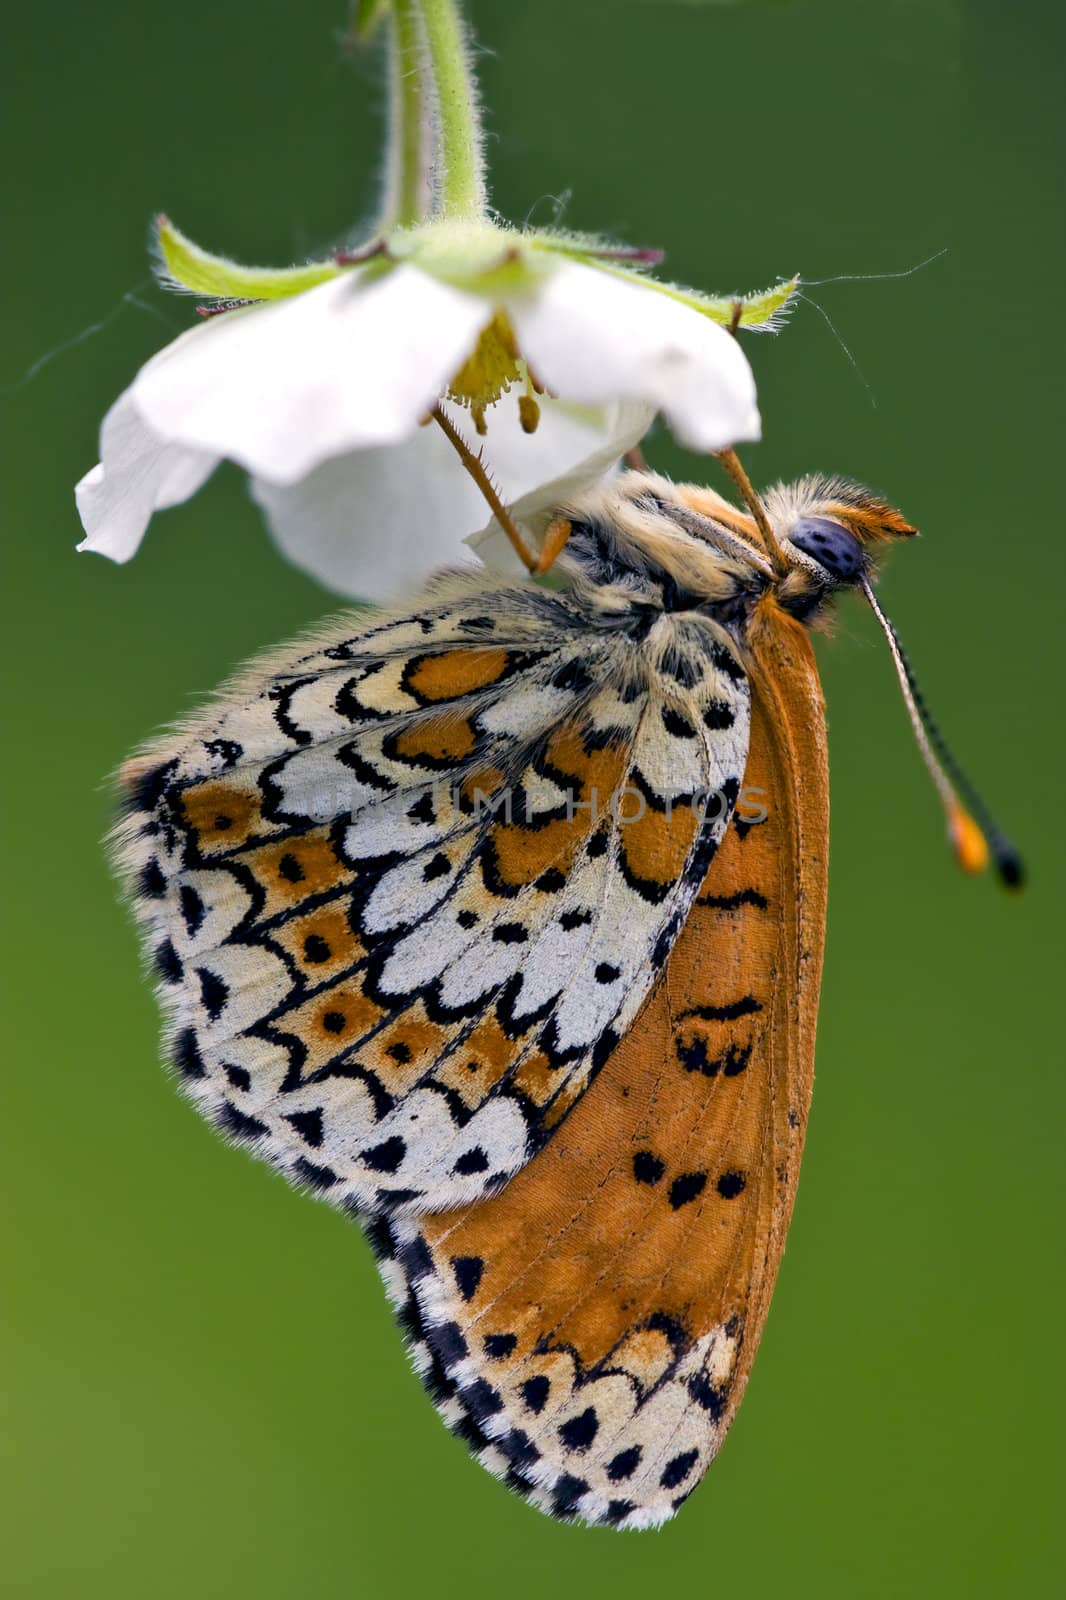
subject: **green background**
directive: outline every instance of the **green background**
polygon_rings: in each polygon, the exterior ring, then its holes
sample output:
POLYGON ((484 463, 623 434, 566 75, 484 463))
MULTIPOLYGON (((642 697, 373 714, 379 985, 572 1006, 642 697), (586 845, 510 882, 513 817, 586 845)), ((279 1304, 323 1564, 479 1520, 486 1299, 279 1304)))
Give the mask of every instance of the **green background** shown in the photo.
MULTIPOLYGON (((6 686, 4 1180, 2 1581, 11 1596, 498 1596, 1049 1595, 1061 1584, 1063 1000, 1062 521, 1062 8, 1048 0, 752 0, 749 4, 571 0, 476 4, 496 203, 506 216, 546 221, 569 190, 568 222, 667 247, 672 274, 708 289, 747 289, 799 269, 810 279, 894 272, 948 250, 915 276, 812 287, 863 370, 865 387, 812 305, 777 340, 748 338, 761 389, 766 441, 747 455, 755 478, 839 469, 884 489, 927 534, 895 557, 882 590, 953 742, 1030 857, 1031 887, 1017 899, 955 873, 872 620, 846 603, 835 638, 819 646, 830 708, 834 820, 832 889, 815 1106, 795 1224, 751 1390, 723 1456, 679 1519, 655 1536, 557 1527, 506 1493, 444 1432, 409 1370, 359 1231, 214 1138, 158 1070, 155 1008, 102 858, 109 770, 153 727, 181 712, 251 652, 297 630, 334 603, 275 554, 234 470, 157 524, 129 567, 76 554, 72 483, 95 459, 98 419, 143 359, 189 320, 189 306, 145 288, 147 220, 162 205, 198 240, 253 261, 285 263, 325 244, 372 207, 379 97, 372 69, 339 49, 344 0, 258 0, 257 5, 54 0, 9 18, 4 67, 4 339, 0 358, 6 686), (109 316, 104 328, 24 378, 41 354, 109 316)), ((709 469, 659 437, 649 455, 665 471, 705 478, 709 469)))

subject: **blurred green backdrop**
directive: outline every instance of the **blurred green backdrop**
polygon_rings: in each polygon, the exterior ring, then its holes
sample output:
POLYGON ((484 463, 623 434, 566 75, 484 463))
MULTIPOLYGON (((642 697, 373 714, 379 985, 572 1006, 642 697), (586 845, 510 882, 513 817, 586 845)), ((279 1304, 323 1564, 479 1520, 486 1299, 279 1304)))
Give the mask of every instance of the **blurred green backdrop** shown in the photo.
MULTIPOLYGON (((161 205, 199 240, 247 259, 286 262, 326 243, 371 208, 379 103, 373 70, 340 51, 344 0, 261 0, 254 5, 54 0, 9 17, 4 67, 6 331, 0 363, 8 684, 6 1046, 2 1565, 11 1596, 541 1596, 713 1594, 1044 1596, 1060 1591, 1062 1464, 1062 628, 1062 8, 1045 0, 550 1, 476 4, 497 204, 507 216, 545 220, 568 191, 567 221, 668 248, 671 272, 706 288, 745 289, 798 269, 810 279, 894 272, 948 250, 914 277, 812 288, 863 370, 862 382, 812 305, 776 340, 747 340, 761 385, 766 441, 747 455, 756 479, 835 468, 884 488, 928 535, 898 554, 882 590, 954 742, 1030 856, 1032 887, 1018 900, 955 874, 879 638, 856 605, 820 650, 830 707, 834 817, 831 911, 814 1116, 794 1228, 754 1380, 725 1453, 680 1519, 656 1536, 558 1528, 504 1493, 441 1428, 409 1370, 359 1231, 214 1138, 158 1070, 155 1009, 102 859, 107 773, 152 727, 181 712, 245 657, 330 609, 334 602, 276 556, 234 471, 157 523, 131 566, 76 555, 72 483, 95 460, 98 419, 141 361, 188 320, 190 307, 145 287, 147 219, 161 205), (103 328, 24 379, 42 353, 101 320, 103 328)), ((702 477, 708 468, 659 438, 649 453, 665 471, 702 477)))

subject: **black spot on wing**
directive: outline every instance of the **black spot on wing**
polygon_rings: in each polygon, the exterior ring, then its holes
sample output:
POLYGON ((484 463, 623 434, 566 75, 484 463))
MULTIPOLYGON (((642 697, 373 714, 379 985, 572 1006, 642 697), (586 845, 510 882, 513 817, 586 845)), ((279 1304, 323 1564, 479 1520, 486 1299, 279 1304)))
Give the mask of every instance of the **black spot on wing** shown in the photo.
POLYGON ((745 681, 746 675, 738 660, 729 649, 716 643, 711 648, 711 659, 716 669, 736 685, 745 681))
POLYGON ((337 1175, 331 1168, 314 1164, 300 1156, 293 1165, 293 1171, 298 1180, 318 1191, 324 1191, 334 1186, 339 1180, 337 1175))
POLYGON ((402 1163, 407 1151, 406 1143, 400 1136, 396 1135, 373 1147, 363 1151, 361 1155, 362 1162, 373 1170, 385 1173, 395 1173, 402 1163))
POLYGON ((207 1074, 200 1055, 194 1029, 186 1028, 179 1033, 174 1041, 173 1054, 175 1064, 183 1077, 190 1080, 203 1079, 207 1074))
POLYGON ((432 790, 428 790, 413 804, 408 808, 406 815, 409 819, 432 825, 436 819, 432 790))
POLYGON ((749 906, 759 909, 766 909, 769 903, 765 896, 753 888, 746 888, 731 895, 721 896, 710 894, 700 897, 696 903, 701 906, 726 911, 731 911, 742 907, 749 906))
POLYGON ((550 1391, 550 1379, 541 1373, 523 1382, 520 1390, 524 1402, 527 1408, 535 1414, 539 1414, 543 1409, 550 1391))
POLYGON ((177 766, 176 760, 171 760, 144 772, 124 788, 123 810, 150 812, 155 810, 168 788, 177 766))
POLYGON ((487 1171, 489 1166, 489 1159, 484 1149, 479 1146, 475 1146, 458 1157, 453 1168, 454 1173, 461 1176, 467 1176, 487 1171))
POLYGON ((267 1135, 269 1131, 266 1125, 257 1119, 242 1112, 229 1101, 224 1100, 218 1114, 218 1120, 222 1129, 235 1139, 248 1140, 256 1139, 267 1135))
POLYGON ((229 987, 217 973, 205 968, 198 968, 195 973, 199 983, 202 1003, 210 1020, 215 1021, 220 1017, 229 997, 229 987))
POLYGON ((679 1486, 690 1474, 695 1466, 698 1459, 698 1451, 693 1449, 673 1457, 666 1465, 660 1477, 660 1485, 666 1489, 673 1489, 679 1486))
POLYGON ((578 659, 574 658, 564 664, 552 676, 550 682, 555 687, 578 693, 590 687, 594 680, 578 659))
POLYGON ((608 1479, 612 1482, 623 1481, 631 1477, 641 1460, 642 1452, 640 1445, 635 1445, 623 1450, 614 1456, 607 1466, 606 1471, 608 1479))
POLYGON ((671 1183, 668 1193, 669 1204, 676 1210, 693 1201, 702 1193, 706 1185, 707 1177, 706 1172, 693 1172, 680 1175, 671 1183))
POLYGON ((706 1411, 714 1423, 718 1423, 724 1415, 728 1398, 728 1392, 724 1386, 713 1383, 704 1372, 700 1372, 690 1379, 688 1386, 690 1396, 702 1409, 706 1411))
POLYGON ((733 727, 735 723, 735 710, 725 701, 713 700, 706 705, 702 714, 704 724, 710 731, 723 731, 733 727))
POLYGON ((304 877, 304 869, 296 856, 287 852, 280 859, 278 863, 278 874, 285 881, 291 883, 299 883, 304 877))
POLYGON ((172 984, 176 984, 180 982, 183 975, 183 966, 172 943, 169 939, 165 939, 156 948, 153 955, 153 961, 158 972, 163 979, 172 984))
POLYGON ((142 870, 139 879, 139 890, 142 896, 151 899, 160 899, 166 892, 166 880, 159 862, 153 857, 142 870))
POLYGON ((662 721, 665 729, 672 737, 684 740, 693 740, 696 736, 696 731, 691 722, 683 715, 672 707, 664 706, 662 712, 662 721))
POLYGON ((563 1474, 557 1481, 554 1488, 552 1505, 553 1513, 557 1516, 565 1517, 572 1516, 577 1509, 579 1501, 589 1490, 588 1482, 575 1475, 563 1474))
POLYGON ((332 952, 328 943, 324 938, 317 934, 310 934, 305 939, 303 945, 303 952, 305 960, 312 964, 320 964, 329 960, 332 952))
POLYGON ((581 1413, 561 1425, 558 1430, 559 1436, 565 1447, 571 1450, 582 1451, 586 1449, 593 1443, 599 1428, 599 1419, 594 1407, 589 1406, 581 1413))
POLYGON ((285 1114, 285 1119, 308 1145, 315 1147, 321 1146, 323 1139, 323 1113, 321 1107, 310 1110, 285 1114))
POLYGON ((468 1302, 475 1296, 483 1274, 484 1262, 480 1257, 471 1256, 451 1257, 451 1265, 459 1292, 464 1301, 468 1302))
POLYGON ((753 1047, 751 1041, 742 1046, 730 1041, 723 1053, 716 1057, 710 1057, 705 1039, 697 1037, 687 1044, 679 1041, 677 1048, 678 1057, 681 1065, 687 1072, 696 1072, 711 1078, 721 1074, 726 1077, 734 1077, 743 1072, 749 1063, 753 1047))
POLYGON ((710 1021, 729 1021, 760 1012, 763 1006, 751 994, 733 1002, 722 1005, 708 1004, 688 1009, 677 1017, 678 1022, 690 1017, 710 1021))
POLYGON ((201 897, 191 885, 183 884, 179 892, 179 909, 190 938, 194 937, 201 927, 206 915, 206 909, 201 897))

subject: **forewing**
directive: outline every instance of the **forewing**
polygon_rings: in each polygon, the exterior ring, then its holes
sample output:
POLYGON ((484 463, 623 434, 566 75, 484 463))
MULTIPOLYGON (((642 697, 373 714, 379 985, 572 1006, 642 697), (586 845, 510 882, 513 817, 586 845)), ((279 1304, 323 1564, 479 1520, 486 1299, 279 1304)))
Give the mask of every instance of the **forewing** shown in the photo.
POLYGON ((735 799, 747 747, 747 683, 732 659, 698 633, 663 665, 618 631, 591 629, 579 603, 538 589, 454 579, 411 612, 356 626, 349 617, 316 644, 265 664, 175 737, 130 765, 130 810, 119 844, 171 1019, 173 1058, 203 1112, 292 1177, 351 1209, 432 1208, 468 1202, 501 1185, 550 1137, 630 1023, 695 894, 735 799))
POLYGON ((809 1103, 824 921, 828 786, 821 695, 808 639, 783 617, 757 644, 744 815, 765 806, 766 821, 731 826, 659 983, 633 1026, 552 1142, 501 1194, 460 1212, 379 1224, 374 1232, 387 1285, 401 1303, 417 1366, 443 1415, 489 1468, 552 1515, 634 1528, 665 1521, 691 1491, 720 1446, 743 1392, 763 1324, 791 1212, 809 1103))

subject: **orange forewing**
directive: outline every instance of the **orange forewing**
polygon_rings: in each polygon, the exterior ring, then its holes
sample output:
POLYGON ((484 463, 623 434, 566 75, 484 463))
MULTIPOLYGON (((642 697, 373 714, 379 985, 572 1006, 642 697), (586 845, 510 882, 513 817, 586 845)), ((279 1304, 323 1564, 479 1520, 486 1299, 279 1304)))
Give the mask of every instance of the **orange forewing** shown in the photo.
POLYGON ((825 913, 828 799, 823 701, 807 634, 770 601, 761 606, 750 635, 751 739, 743 802, 664 971, 635 1023, 547 1147, 492 1200, 420 1220, 435 1287, 414 1311, 446 1395, 445 1413, 473 1439, 502 1440, 507 1426, 536 1444, 536 1453, 488 1451, 515 1486, 569 1484, 572 1503, 552 1503, 555 1512, 585 1514, 579 1488, 596 1490, 614 1449, 601 1398, 595 1418, 601 1437, 583 1446, 579 1462, 560 1440, 576 1438, 601 1385, 623 1376, 641 1403, 678 1377, 677 1408, 706 1406, 707 1446, 673 1458, 642 1494, 623 1483, 617 1519, 662 1520, 688 1491, 719 1445, 743 1391, 763 1326, 793 1204, 813 1078, 813 1054, 825 913), (730 1333, 702 1379, 678 1362, 711 1331, 730 1333), (468 1355, 465 1373, 446 1382, 448 1355, 434 1331, 457 1324, 468 1355), (472 1404, 471 1367, 490 1381, 503 1407, 486 1425, 472 1404), (752 805, 765 807, 767 820, 749 824, 752 805), (683 1481, 677 1473, 691 1455, 694 1461, 683 1481))

